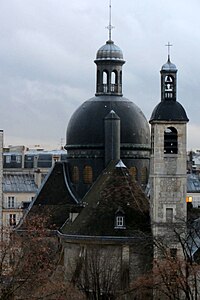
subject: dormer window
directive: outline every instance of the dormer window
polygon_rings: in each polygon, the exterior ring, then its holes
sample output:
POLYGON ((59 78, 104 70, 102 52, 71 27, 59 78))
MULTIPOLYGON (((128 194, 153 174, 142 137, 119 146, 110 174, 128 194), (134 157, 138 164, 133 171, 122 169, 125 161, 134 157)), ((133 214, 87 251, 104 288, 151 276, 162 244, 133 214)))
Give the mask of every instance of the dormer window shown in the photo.
POLYGON ((124 217, 122 216, 117 216, 116 219, 116 226, 119 227, 123 227, 124 225, 124 217))
POLYGON ((115 227, 113 228, 118 229, 126 229, 125 222, 125 214, 123 210, 121 210, 123 209, 119 207, 115 214, 115 227))

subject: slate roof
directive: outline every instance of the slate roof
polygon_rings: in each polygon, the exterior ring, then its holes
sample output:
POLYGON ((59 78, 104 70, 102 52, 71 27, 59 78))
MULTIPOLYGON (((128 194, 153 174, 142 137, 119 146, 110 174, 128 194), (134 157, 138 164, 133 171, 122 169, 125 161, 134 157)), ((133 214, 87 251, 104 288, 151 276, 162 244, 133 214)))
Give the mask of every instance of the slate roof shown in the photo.
POLYGON ((168 59, 166 63, 162 66, 161 70, 163 71, 170 72, 171 71, 176 73, 177 72, 177 68, 175 64, 174 64, 170 61, 170 57, 168 55, 168 59))
POLYGON ((200 183, 198 175, 194 174, 187 174, 187 192, 190 192, 195 193, 200 192, 200 183))
POLYGON ((105 45, 104 45, 97 51, 96 60, 97 61, 108 60, 115 60, 119 61, 124 62, 123 58, 123 54, 121 49, 116 45, 115 45, 113 41, 109 40, 108 40, 105 45))
POLYGON ((183 107, 178 101, 170 100, 164 100, 166 101, 161 101, 154 109, 153 111, 149 122, 152 123, 156 121, 179 121, 188 122, 189 120, 186 113, 184 108, 183 107))
POLYGON ((196 218, 198 219, 193 220, 193 221, 188 228, 188 236, 186 242, 186 246, 187 254, 191 257, 193 257, 196 261, 196 258, 199 262, 199 256, 197 256, 198 251, 199 253, 200 245, 200 217, 196 218))
POLYGON ((103 148, 105 136, 103 122, 104 119, 113 109, 120 119, 121 133, 121 144, 131 144, 136 149, 142 147, 149 150, 150 148, 150 130, 146 119, 139 107, 127 98, 115 95, 100 95, 89 99, 86 101, 75 111, 70 120, 67 129, 67 142, 65 149, 69 150, 74 149, 79 149, 80 146, 84 146, 84 149, 87 149, 88 145, 92 145, 96 149, 103 148))
POLYGON ((127 237, 131 237, 139 235, 143 232, 150 232, 149 202, 144 193, 137 182, 133 181, 128 171, 128 169, 120 166, 116 167, 116 162, 111 162, 93 185, 82 201, 83 201, 84 208, 73 223, 66 223, 61 229, 61 234, 71 235, 100 236, 127 237), (119 208, 124 211, 125 219, 126 229, 115 229, 115 216, 119 208))
POLYGON ((67 220, 72 209, 74 211, 81 209, 79 203, 75 195, 75 191, 72 192, 72 187, 70 184, 70 182, 67 163, 63 162, 56 162, 54 166, 50 171, 48 175, 44 181, 35 199, 30 206, 28 211, 25 217, 31 218, 37 215, 44 215, 48 222, 47 226, 52 229, 57 229, 62 226, 64 222, 67 220))
POLYGON ((31 192, 36 193, 37 189, 37 187, 34 180, 34 175, 32 174, 18 174, 6 173, 8 174, 3 174, 3 192, 6 193, 19 193, 17 192, 23 193, 27 193, 31 192))

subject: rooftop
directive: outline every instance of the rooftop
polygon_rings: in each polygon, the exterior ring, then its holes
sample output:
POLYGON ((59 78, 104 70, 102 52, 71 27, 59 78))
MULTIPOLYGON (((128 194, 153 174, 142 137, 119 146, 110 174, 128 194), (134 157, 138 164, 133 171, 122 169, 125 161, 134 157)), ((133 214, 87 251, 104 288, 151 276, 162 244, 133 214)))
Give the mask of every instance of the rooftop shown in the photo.
POLYGON ((188 174, 187 177, 187 192, 200 192, 200 183, 199 176, 195 174, 188 174))
POLYGON ((6 193, 11 192, 9 193, 16 192, 25 192, 23 193, 31 192, 36 193, 37 189, 37 185, 35 183, 33 174, 22 174, 24 173, 19 174, 5 173, 7 174, 3 174, 3 192, 6 193))
POLYGON ((121 168, 116 162, 111 162, 103 172, 83 199, 82 201, 84 208, 73 223, 67 223, 61 228, 61 232, 68 235, 93 236, 114 236, 127 237, 139 235, 143 232, 150 232, 149 202, 144 193, 141 189, 137 182, 133 181, 127 169, 123 164, 121 168), (115 227, 115 220, 116 214, 119 210, 123 211, 125 219, 125 226, 122 230, 115 227))

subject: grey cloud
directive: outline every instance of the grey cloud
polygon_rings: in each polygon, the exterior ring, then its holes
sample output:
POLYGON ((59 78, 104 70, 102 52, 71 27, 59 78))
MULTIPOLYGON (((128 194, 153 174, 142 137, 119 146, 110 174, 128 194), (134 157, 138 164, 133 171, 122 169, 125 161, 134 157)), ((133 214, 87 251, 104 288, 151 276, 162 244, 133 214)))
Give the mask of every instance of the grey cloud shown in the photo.
MULTIPOLYGON (((53 145, 57 145, 60 138, 65 136, 66 126, 73 111, 85 100, 95 94, 95 66, 93 62, 97 49, 104 44, 108 37, 108 33, 105 28, 108 23, 108 1, 76 0, 72 1, 60 0, 56 1, 50 0, 14 0, 10 1, 2 0, 0 14, 0 128, 5 129, 6 143, 28 143, 32 140, 42 143, 53 145)), ((112 1, 113 11, 112 17, 114 28, 112 35, 116 44, 121 47, 127 62, 124 67, 123 86, 124 95, 135 102, 149 118, 154 107, 160 100, 160 77, 159 73, 161 66, 167 60, 167 50, 164 45, 169 41, 173 43, 172 52, 172 61, 178 66, 178 98, 187 110, 191 124, 189 128, 190 143, 194 144, 193 133, 191 129, 195 127, 195 134, 199 125, 199 85, 200 77, 199 73, 200 65, 199 57, 200 49, 200 39, 199 30, 200 24, 199 15, 200 3, 196 0, 187 1, 177 0, 166 1, 162 0, 130 1, 112 1)))

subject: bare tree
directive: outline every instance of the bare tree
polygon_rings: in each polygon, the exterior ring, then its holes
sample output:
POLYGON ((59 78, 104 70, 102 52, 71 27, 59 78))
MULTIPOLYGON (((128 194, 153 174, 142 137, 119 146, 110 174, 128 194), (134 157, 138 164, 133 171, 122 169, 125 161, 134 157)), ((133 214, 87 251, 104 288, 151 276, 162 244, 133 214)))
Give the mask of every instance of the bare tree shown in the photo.
POLYGON ((69 299, 84 299, 84 296, 70 284, 64 281, 64 269, 61 262, 62 253, 58 239, 54 231, 50 231, 46 229, 46 220, 42 217, 34 217, 34 218, 27 220, 23 228, 11 234, 10 238, 3 239, 0 243, 0 300, 21 299, 55 299, 60 300, 69 299))
POLYGON ((191 300, 196 300, 200 299, 200 272, 199 257, 200 237, 200 228, 198 222, 198 226, 194 223, 187 226, 187 235, 173 227, 175 237, 179 247, 179 252, 175 251, 178 249, 168 247, 168 245, 164 243, 162 238, 158 239, 154 238, 154 248, 159 254, 158 258, 154 258, 151 270, 143 276, 139 277, 136 281, 131 284, 130 290, 127 291, 127 294, 134 294, 135 299, 151 299, 151 295, 150 291, 152 291, 155 299, 182 300, 182 299, 191 300), (144 298, 144 294, 148 294, 149 291, 149 298, 144 298))
POLYGON ((87 299, 98 300, 116 299, 118 294, 120 290, 120 259, 119 252, 115 250, 113 251, 110 249, 91 245, 83 247, 76 264, 76 268, 73 276, 72 281, 79 289, 85 293, 87 299))

